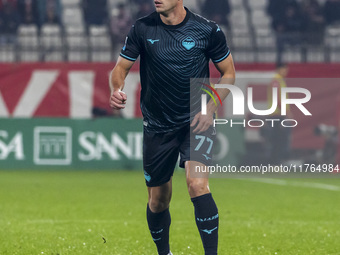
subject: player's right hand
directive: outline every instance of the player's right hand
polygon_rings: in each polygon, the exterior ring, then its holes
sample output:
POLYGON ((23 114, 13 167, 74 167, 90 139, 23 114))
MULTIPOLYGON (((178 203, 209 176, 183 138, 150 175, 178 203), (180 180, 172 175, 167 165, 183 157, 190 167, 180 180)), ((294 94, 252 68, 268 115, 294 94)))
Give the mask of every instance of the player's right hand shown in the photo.
POLYGON ((122 91, 118 90, 113 92, 110 98, 110 106, 112 109, 119 110, 124 109, 126 104, 127 97, 125 93, 122 91))

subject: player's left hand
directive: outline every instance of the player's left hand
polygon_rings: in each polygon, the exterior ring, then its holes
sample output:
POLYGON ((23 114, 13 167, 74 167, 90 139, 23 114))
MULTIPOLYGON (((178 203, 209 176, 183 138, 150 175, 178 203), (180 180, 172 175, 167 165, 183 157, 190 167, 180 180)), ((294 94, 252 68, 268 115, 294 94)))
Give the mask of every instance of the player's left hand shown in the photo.
POLYGON ((209 129, 210 125, 211 127, 213 123, 213 115, 209 114, 205 115, 202 115, 200 111, 194 118, 191 124, 191 127, 195 127, 196 128, 192 131, 195 133, 197 133, 199 134, 204 132, 209 129))

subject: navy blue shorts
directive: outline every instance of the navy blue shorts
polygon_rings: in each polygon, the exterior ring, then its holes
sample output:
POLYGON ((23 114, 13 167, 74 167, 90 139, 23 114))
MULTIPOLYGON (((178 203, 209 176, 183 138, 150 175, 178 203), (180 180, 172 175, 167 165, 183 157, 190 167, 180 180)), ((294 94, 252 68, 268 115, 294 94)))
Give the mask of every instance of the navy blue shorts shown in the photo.
POLYGON ((146 183, 147 187, 156 187, 166 183, 171 179, 179 156, 180 156, 179 167, 184 168, 185 166, 185 162, 190 160, 199 162, 205 165, 210 165, 212 161, 213 144, 215 140, 216 134, 215 128, 211 127, 208 130, 201 134, 194 134, 189 125, 175 131, 164 133, 155 133, 144 130, 143 145, 143 164, 146 183), (190 148, 190 139, 192 141, 192 145, 190 148))

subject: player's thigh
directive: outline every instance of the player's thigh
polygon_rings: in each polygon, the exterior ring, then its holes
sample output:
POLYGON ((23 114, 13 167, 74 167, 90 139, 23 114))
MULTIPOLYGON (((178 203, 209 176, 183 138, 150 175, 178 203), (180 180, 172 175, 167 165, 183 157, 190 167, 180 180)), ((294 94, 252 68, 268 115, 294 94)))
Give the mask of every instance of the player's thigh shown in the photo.
MULTIPOLYGON (((187 134, 183 140, 180 146, 180 166, 184 168, 185 166, 185 162, 190 161, 198 162, 203 164, 204 166, 208 166, 212 165, 213 155, 213 151, 216 138, 216 131, 214 127, 210 127, 208 130, 200 134, 196 133, 193 133, 193 129, 188 129, 187 134)), ((199 166, 196 164, 191 164, 190 170, 191 169, 199 166)))
POLYGON ((173 174, 178 157, 179 153, 179 147, 175 132, 161 133, 157 133, 149 132, 144 130, 143 149, 143 162, 144 172, 146 184, 149 187, 159 187, 169 182, 173 174))

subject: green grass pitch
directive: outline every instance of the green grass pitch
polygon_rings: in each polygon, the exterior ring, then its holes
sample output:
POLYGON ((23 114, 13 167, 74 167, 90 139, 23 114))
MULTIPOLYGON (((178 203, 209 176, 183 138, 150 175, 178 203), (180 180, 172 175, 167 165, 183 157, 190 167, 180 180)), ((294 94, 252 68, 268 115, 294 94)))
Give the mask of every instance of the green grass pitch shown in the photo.
MULTIPOLYGON (((24 254, 73 255, 99 254, 128 255, 152 255, 156 254, 154 245, 148 231, 145 218, 146 204, 146 191, 142 171, 104 171, 100 172, 82 171, 62 172, 54 171, 0 171, 0 255, 24 254)), ((280 254, 284 255, 317 254, 340 254, 340 179, 317 180, 313 179, 276 181, 270 183, 241 179, 211 179, 211 189, 219 207, 220 221, 219 255, 227 255, 280 254)), ((171 206, 172 220, 170 242, 174 255, 204 254, 195 224, 192 205, 186 189, 184 172, 176 172, 174 178, 174 192, 171 206)))

